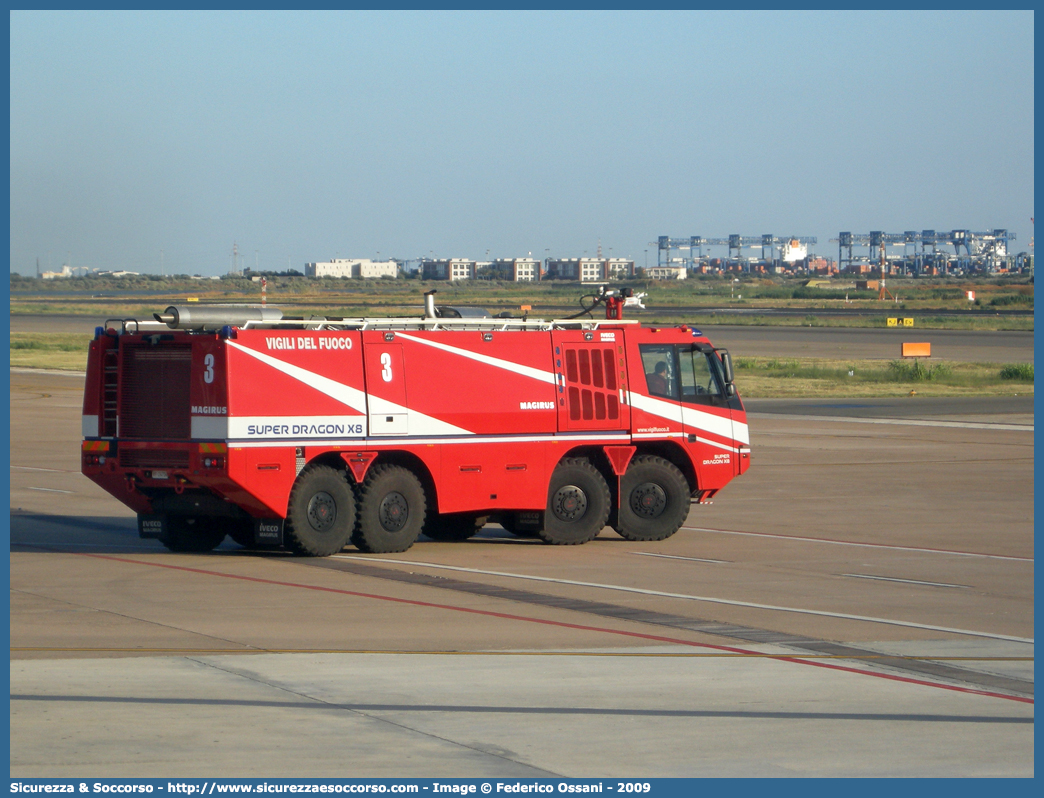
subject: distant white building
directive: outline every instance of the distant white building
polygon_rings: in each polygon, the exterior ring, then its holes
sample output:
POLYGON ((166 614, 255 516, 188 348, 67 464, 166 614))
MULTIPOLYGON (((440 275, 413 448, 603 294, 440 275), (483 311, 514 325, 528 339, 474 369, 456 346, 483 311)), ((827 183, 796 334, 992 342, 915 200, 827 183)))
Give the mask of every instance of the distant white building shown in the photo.
POLYGON ((529 282, 541 280, 541 262, 530 257, 524 258, 503 258, 494 260, 492 265, 498 275, 505 276, 509 274, 511 280, 529 282))
POLYGON ((677 280, 686 279, 687 275, 687 270, 684 264, 678 265, 665 265, 645 268, 645 276, 649 279, 658 280, 679 279, 677 280))
POLYGON ((394 261, 376 261, 368 259, 335 259, 328 262, 305 263, 305 275, 309 277, 344 277, 358 279, 378 279, 384 277, 390 277, 394 278, 398 276, 398 264, 394 261))
POLYGON ((611 258, 605 261, 605 271, 606 279, 611 281, 633 279, 635 271, 635 265, 632 259, 621 258, 611 258))
POLYGON ((54 271, 47 271, 40 274, 41 279, 66 279, 74 277, 83 277, 88 275, 92 271, 85 267, 76 267, 72 268, 65 264, 60 272, 54 271))
POLYGON ((478 268, 480 264, 472 260, 457 258, 450 259, 425 259, 422 263, 422 277, 426 280, 451 280, 474 279, 478 268))
POLYGON ((605 279, 604 274, 604 260, 593 258, 579 258, 580 278, 581 282, 599 282, 605 279))
POLYGON ((111 278, 120 278, 134 276, 140 276, 140 273, 122 270, 118 270, 114 271, 92 271, 91 274, 93 276, 111 278))
POLYGON ((512 265, 514 281, 536 281, 540 280, 541 272, 541 262, 531 258, 519 258, 513 260, 512 265))
POLYGON ((72 273, 68 265, 64 265, 61 271, 45 271, 40 275, 42 279, 46 280, 55 279, 66 279, 72 277, 72 273))
POLYGON ((623 258, 604 259, 600 258, 566 258, 562 259, 547 259, 547 279, 578 281, 584 283, 592 283, 628 279, 634 276, 634 265, 633 261, 623 258))

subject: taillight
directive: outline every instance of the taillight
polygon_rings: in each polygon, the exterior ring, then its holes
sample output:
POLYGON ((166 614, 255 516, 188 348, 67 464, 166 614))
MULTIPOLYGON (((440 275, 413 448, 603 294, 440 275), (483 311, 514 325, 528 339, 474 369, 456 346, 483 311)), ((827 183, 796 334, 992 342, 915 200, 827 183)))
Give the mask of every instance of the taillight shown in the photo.
POLYGON ((109 441, 82 441, 82 447, 83 463, 86 465, 104 465, 106 461, 106 457, 109 451, 109 441))
POLYGON ((200 463, 205 468, 223 468, 225 464, 225 457, 227 454, 227 446, 223 443, 199 443, 200 463))

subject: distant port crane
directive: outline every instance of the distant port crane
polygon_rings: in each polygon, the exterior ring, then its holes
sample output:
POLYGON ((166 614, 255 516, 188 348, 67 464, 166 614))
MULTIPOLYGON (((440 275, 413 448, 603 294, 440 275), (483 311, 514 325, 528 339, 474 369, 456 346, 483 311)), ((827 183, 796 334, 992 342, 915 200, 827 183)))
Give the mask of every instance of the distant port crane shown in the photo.
POLYGON ((974 264, 979 264, 988 269, 993 268, 1008 256, 1008 244, 1016 238, 1015 233, 1002 229, 978 232, 964 229, 948 231, 923 230, 892 233, 872 231, 867 234, 840 232, 838 238, 830 240, 839 246, 838 266, 842 269, 857 262, 870 263, 877 253, 890 246, 904 246, 903 260, 912 261, 915 272, 919 272, 926 266, 940 264, 946 269, 950 259, 948 254, 939 250, 939 246, 953 246, 959 268, 970 268, 974 264), (853 247, 869 247, 868 257, 853 257, 853 247), (922 251, 917 252, 918 243, 922 251))
POLYGON ((657 242, 650 242, 650 246, 658 246, 658 265, 667 265, 678 257, 691 269, 703 258, 703 246, 719 246, 728 247, 729 259, 739 259, 742 255, 742 248, 761 248, 761 260, 766 260, 766 248, 768 252, 768 258, 772 257, 774 248, 788 245, 795 241, 804 246, 817 244, 817 238, 792 236, 780 238, 767 233, 760 236, 745 236, 733 234, 723 238, 705 238, 701 236, 692 236, 685 238, 674 238, 667 236, 659 236, 657 242), (680 250, 688 250, 688 256, 682 256, 680 250), (679 250, 677 257, 672 254, 674 250, 679 250))

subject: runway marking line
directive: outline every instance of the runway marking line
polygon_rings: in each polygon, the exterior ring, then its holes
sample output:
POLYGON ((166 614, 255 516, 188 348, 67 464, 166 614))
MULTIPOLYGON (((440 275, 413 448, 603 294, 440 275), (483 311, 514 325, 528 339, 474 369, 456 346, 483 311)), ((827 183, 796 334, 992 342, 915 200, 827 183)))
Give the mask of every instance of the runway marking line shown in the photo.
MULTIPOLYGON (((406 605, 445 610, 582 631, 587 631, 739 654, 757 654, 761 653, 737 647, 702 643, 652 634, 606 628, 470 608, 327 587, 220 572, 199 568, 143 561, 121 557, 83 552, 74 555, 141 566, 152 567, 263 584, 372 599, 406 605)), ((1034 704, 1034 699, 934 682, 891 674, 874 672, 854 667, 813 660, 797 655, 770 655, 766 658, 915 685, 1030 704, 1034 704)))
POLYGON ((841 575, 847 577, 900 583, 936 587, 965 589, 969 589, 969 586, 949 583, 942 583, 893 577, 877 576, 873 575, 849 573, 845 573, 841 575))
POLYGON ((1033 563, 1035 558, 1006 555, 999 555, 976 552, 920 547, 915 547, 886 544, 833 540, 804 536, 788 535, 772 533, 761 533, 746 531, 726 530, 689 526, 682 526, 681 529, 719 534, 745 536, 751 536, 787 540, 845 546, 876 548, 969 557, 1006 560, 1033 563))
POLYGON ((716 559, 700 558, 675 555, 662 554, 649 552, 629 552, 632 554, 643 556, 690 561, 700 562, 712 564, 730 564, 731 561, 720 560, 716 559))
POLYGON ((587 587, 630 593, 724 605, 833 618, 888 625, 1013 642, 1033 644, 1033 639, 1007 635, 904 621, 893 619, 795 607, 790 607, 705 596, 670 592, 618 585, 588 582, 524 574, 478 569, 420 561, 352 555, 332 555, 333 559, 354 560, 364 562, 378 562, 503 577, 531 581, 587 587))

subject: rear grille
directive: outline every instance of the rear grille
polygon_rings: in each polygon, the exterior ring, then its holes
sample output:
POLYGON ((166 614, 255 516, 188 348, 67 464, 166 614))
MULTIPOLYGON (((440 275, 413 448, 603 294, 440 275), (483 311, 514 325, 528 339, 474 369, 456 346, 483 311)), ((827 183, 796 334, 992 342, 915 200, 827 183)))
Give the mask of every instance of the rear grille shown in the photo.
POLYGON ((188 450, 138 449, 121 449, 118 454, 120 467, 147 468, 188 468, 190 456, 188 450))
POLYGON ((123 348, 122 377, 120 384, 119 433, 124 438, 159 439, 186 439, 191 437, 190 393, 191 344, 174 344, 161 346, 127 346, 123 348))

